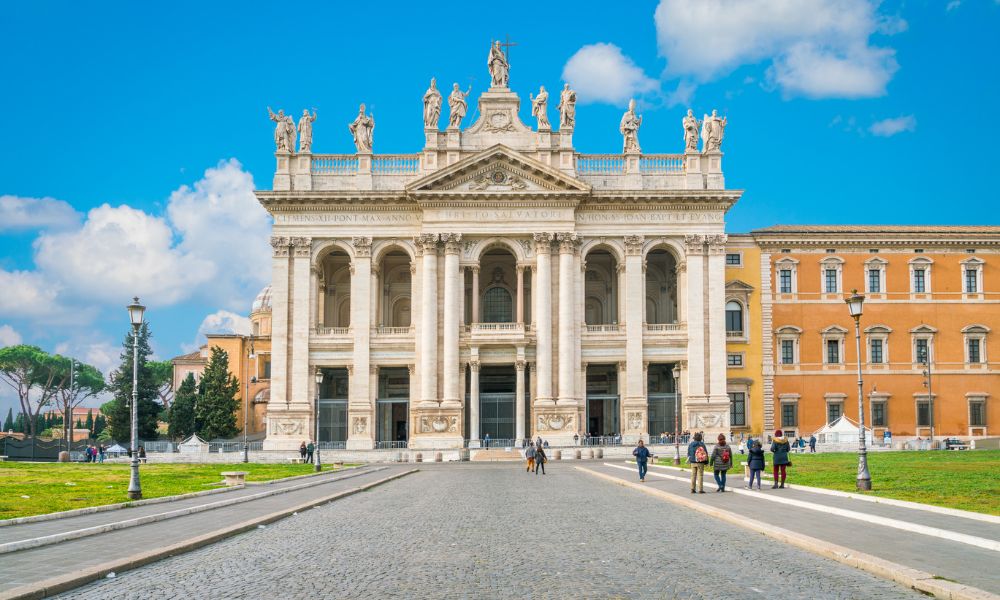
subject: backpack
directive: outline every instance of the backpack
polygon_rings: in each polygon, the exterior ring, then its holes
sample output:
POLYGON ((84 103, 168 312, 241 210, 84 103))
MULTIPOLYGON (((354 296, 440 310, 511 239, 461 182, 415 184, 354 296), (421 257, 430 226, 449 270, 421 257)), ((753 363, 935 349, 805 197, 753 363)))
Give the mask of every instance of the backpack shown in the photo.
POLYGON ((694 454, 696 464, 697 463, 704 463, 708 461, 708 457, 707 452, 704 446, 696 446, 694 454))
POLYGON ((722 462, 725 463, 730 463, 731 461, 731 455, 729 447, 726 447, 723 452, 722 455, 722 462))

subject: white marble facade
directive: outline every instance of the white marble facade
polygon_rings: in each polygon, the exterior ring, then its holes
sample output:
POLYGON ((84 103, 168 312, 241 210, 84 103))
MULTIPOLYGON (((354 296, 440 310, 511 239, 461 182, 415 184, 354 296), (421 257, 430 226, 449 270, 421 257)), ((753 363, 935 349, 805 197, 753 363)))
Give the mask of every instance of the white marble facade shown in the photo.
POLYGON ((477 120, 467 128, 426 126, 424 150, 413 155, 325 155, 279 149, 272 191, 256 193, 273 218, 272 388, 267 410, 266 449, 291 449, 316 436, 315 406, 320 405, 320 439, 353 449, 395 446, 431 449, 476 446, 480 438, 544 438, 554 445, 573 443, 573 435, 619 433, 627 440, 673 430, 673 422, 651 421, 651 391, 672 391, 671 368, 680 366, 681 430, 729 431, 729 406, 726 383, 724 215, 742 193, 724 188, 721 152, 664 154, 579 154, 573 149, 573 126, 536 131, 521 123, 519 96, 504 86, 480 94, 477 120), (317 391, 316 370, 325 377, 317 391))

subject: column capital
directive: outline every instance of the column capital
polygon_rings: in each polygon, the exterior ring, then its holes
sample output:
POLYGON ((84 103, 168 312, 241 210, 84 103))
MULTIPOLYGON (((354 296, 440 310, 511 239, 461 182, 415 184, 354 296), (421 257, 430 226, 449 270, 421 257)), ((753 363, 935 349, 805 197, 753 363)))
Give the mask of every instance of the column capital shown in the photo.
POLYGON ((546 232, 539 232, 537 233, 533 233, 533 239, 535 243, 535 250, 536 254, 551 254, 551 243, 553 240, 553 234, 546 232))
POLYGON ((432 233, 424 233, 414 236, 413 239, 414 243, 421 252, 434 253, 436 254, 437 250, 437 243, 440 235, 432 233))
POLYGON ((725 254, 726 249, 725 245, 728 239, 728 236, 724 234, 715 234, 711 235, 705 236, 705 240, 708 245, 708 253, 711 255, 716 255, 725 254))
POLYGON ((409 271, 412 277, 416 272, 416 266, 415 262, 411 261, 409 264, 409 271))
POLYGON ((294 249, 294 257, 307 257, 311 255, 312 239, 311 237, 291 237, 289 240, 291 245, 294 249))
POLYGON ((372 242, 372 238, 367 236, 353 236, 351 242, 354 249, 356 257, 371 257, 372 242))
POLYGON ((580 245, 580 241, 576 233, 572 232, 563 232, 559 233, 556 233, 556 238, 559 243, 560 253, 574 253, 580 245))
POLYGON ((526 367, 526 361, 522 359, 519 359, 515 361, 515 367, 517 371, 524 371, 526 367))
POLYGON ((461 247, 462 233, 440 233, 440 239, 445 245, 445 254, 459 254, 461 251, 461 247))
POLYGON ((270 243, 272 247, 274 257, 289 257, 289 246, 291 245, 290 238, 282 236, 270 236, 270 243))
POLYGON ((416 370, 416 365, 414 364, 408 364, 407 367, 408 373, 411 377, 415 374, 416 370))
POLYGON ((706 242, 705 236, 701 235, 685 235, 684 242, 687 254, 704 254, 704 245, 706 242))
POLYGON ((478 274, 480 271, 480 267, 479 263, 474 265, 470 265, 465 267, 466 269, 475 274, 478 274))
POLYGON ((354 365, 352 364, 345 365, 349 375, 351 377, 354 373, 354 365))
POLYGON ((480 361, 476 360, 470 360, 468 363, 470 370, 474 372, 479 372, 481 365, 480 361))
POLYGON ((625 246, 627 256, 633 255, 637 256, 641 255, 644 242, 644 236, 640 235, 625 235, 623 239, 625 246))

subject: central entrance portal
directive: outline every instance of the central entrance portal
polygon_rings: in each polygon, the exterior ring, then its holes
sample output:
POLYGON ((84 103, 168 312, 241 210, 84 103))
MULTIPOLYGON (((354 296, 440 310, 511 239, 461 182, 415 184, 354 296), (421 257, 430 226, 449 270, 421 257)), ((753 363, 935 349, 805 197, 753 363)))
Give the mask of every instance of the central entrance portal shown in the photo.
POLYGON ((648 368, 647 394, 648 404, 648 433, 651 440, 659 438, 663 441, 666 434, 673 435, 680 433, 676 430, 680 425, 677 418, 679 416, 677 411, 679 399, 676 393, 675 382, 672 371, 674 363, 650 364, 648 368))
POLYGON ((322 369, 323 380, 319 387, 319 445, 321 449, 341 449, 345 447, 347 438, 348 407, 348 389, 349 381, 347 368, 335 368, 333 369, 322 369))
POLYGON ((613 437, 620 432, 618 382, 617 365, 587 365, 587 432, 591 438, 613 437))
POLYGON ((409 409, 408 404, 410 392, 409 385, 409 370, 405 368, 383 368, 379 369, 378 394, 376 404, 376 448, 401 448, 407 446, 408 434, 408 419, 409 409))
POLYGON ((516 434, 516 373, 513 365, 505 366, 482 366, 480 373, 480 437, 485 440, 487 433, 492 442, 512 444, 516 434))

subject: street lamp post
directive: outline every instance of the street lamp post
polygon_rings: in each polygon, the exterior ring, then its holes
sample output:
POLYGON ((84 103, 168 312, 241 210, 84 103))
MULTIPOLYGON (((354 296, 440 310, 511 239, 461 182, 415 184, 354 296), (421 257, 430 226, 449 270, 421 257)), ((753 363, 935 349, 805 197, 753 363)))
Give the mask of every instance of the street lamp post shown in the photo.
POLYGON ((320 418, 319 409, 320 389, 323 379, 323 372, 317 367, 315 374, 316 391, 315 394, 315 410, 314 414, 315 426, 315 434, 314 438, 315 442, 314 455, 314 470, 317 472, 321 471, 320 446, 319 434, 320 430, 320 418))
POLYGON ((245 375, 244 380, 244 412, 243 435, 243 463, 249 463, 248 416, 250 406, 249 388, 251 383, 255 382, 256 377, 253 382, 249 376, 250 362, 255 358, 254 349, 254 338, 252 334, 249 335, 249 347, 246 366, 244 371, 245 375))
POLYGON ((922 373, 925 379, 924 384, 927 388, 928 400, 928 407, 930 431, 930 441, 929 448, 934 449, 934 403, 932 390, 931 367, 929 355, 930 351, 928 348, 923 357, 926 368, 922 373))
POLYGON ((680 392, 679 383, 680 369, 678 365, 675 365, 672 370, 674 380, 675 394, 675 413, 674 426, 675 456, 673 460, 674 466, 680 466, 679 441, 679 402, 680 392))
POLYGON ((871 477, 868 466, 865 433, 865 423, 863 407, 863 385, 860 334, 860 321, 865 296, 858 294, 856 288, 850 297, 845 300, 848 306, 850 316, 855 319, 858 384, 859 447, 858 452, 858 465, 856 486, 859 491, 871 491, 871 477))
POLYGON ((128 489, 128 497, 133 500, 141 499, 142 495, 139 471, 138 432, 138 412, 137 408, 138 396, 138 339, 143 320, 145 307, 139 303, 139 297, 134 297, 133 301, 127 308, 133 329, 133 372, 131 418, 131 462, 130 479, 128 489))

